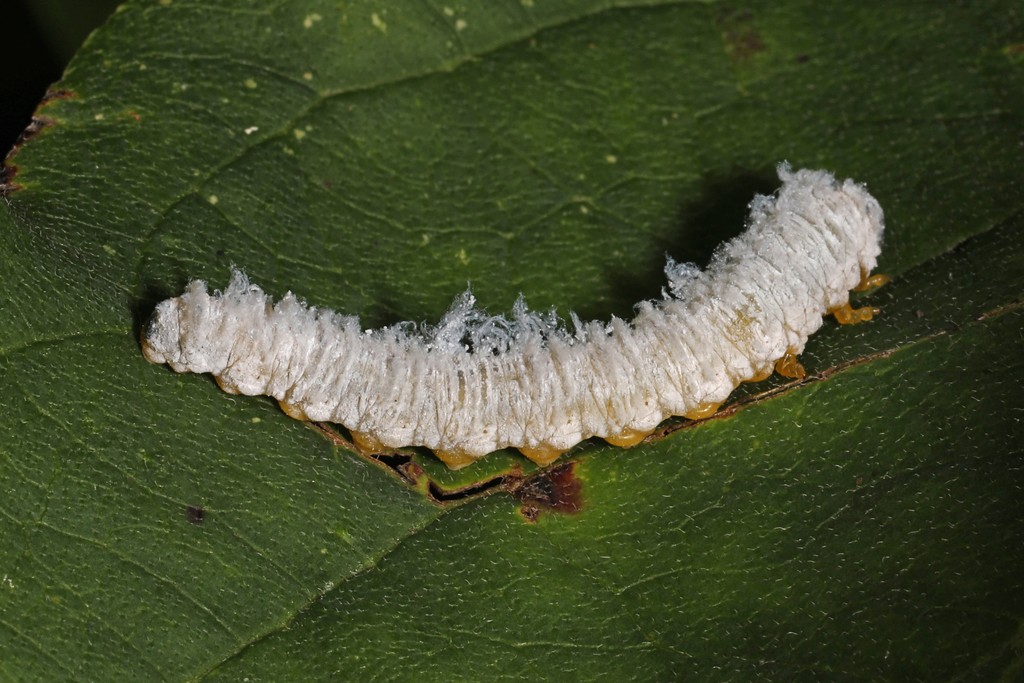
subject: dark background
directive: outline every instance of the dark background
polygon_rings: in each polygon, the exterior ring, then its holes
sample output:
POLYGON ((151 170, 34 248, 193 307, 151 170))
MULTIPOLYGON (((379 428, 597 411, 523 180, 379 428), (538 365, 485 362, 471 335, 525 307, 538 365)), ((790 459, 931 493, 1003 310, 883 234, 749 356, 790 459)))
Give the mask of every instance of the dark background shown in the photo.
POLYGON ((0 39, 6 63, 0 75, 0 157, 4 156, 30 121, 32 113, 50 84, 58 80, 66 65, 88 34, 103 23, 121 1, 118 0, 4 0, 0 15, 0 39))

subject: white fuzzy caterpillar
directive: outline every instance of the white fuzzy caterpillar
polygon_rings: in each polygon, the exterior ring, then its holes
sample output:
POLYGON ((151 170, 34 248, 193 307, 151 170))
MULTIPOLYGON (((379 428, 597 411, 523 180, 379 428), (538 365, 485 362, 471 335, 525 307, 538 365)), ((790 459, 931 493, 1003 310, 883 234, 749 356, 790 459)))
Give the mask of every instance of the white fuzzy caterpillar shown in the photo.
POLYGON ((236 271, 226 291, 209 294, 203 281, 192 281, 182 296, 160 302, 142 337, 145 358, 183 372, 212 373, 226 392, 273 396, 293 418, 344 424, 362 447, 372 451, 410 445, 427 446, 451 467, 461 467, 494 450, 512 446, 543 465, 581 441, 595 435, 622 447, 636 444, 668 416, 704 417, 714 412, 740 382, 766 378, 774 368, 787 375, 803 374, 796 357, 830 311, 842 322, 870 319, 873 309, 851 310, 848 291, 864 283, 880 252, 884 213, 864 187, 850 180, 840 183, 827 171, 795 171, 779 166, 782 187, 774 197, 755 197, 747 231, 718 248, 708 269, 667 262, 668 290, 660 301, 640 303, 633 321, 582 322, 573 314, 573 330, 563 329, 553 315, 534 314, 519 300, 510 319, 484 315, 468 292, 457 299, 438 325, 418 327, 410 323, 364 332, 357 318, 307 306, 290 292, 275 305, 263 291, 236 271))

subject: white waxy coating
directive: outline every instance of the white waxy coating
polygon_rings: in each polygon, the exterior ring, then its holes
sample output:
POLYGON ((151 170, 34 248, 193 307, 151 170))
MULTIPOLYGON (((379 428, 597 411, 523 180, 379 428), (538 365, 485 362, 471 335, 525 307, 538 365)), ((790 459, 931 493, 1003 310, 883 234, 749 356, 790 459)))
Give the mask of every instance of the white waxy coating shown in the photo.
POLYGON ((706 271, 668 261, 668 286, 662 301, 642 302, 633 321, 581 322, 573 315, 574 330, 564 330, 553 316, 528 311, 520 300, 511 319, 484 315, 468 292, 459 297, 437 326, 418 329, 410 324, 363 332, 357 318, 307 306, 290 293, 276 304, 238 271, 225 291, 208 294, 204 281, 192 281, 182 296, 160 302, 144 333, 143 348, 147 359, 182 372, 213 373, 227 392, 274 396, 298 416, 337 423, 386 447, 427 446, 456 466, 507 446, 543 453, 559 453, 592 436, 628 441, 632 435, 648 433, 669 416, 691 414, 724 401, 739 382, 765 374, 787 353, 799 354, 828 311, 848 304, 848 294, 875 267, 883 231, 883 210, 864 187, 850 180, 840 183, 828 172, 807 170, 792 172, 784 165, 778 169, 783 185, 775 196, 754 198, 747 231, 719 247, 706 271))

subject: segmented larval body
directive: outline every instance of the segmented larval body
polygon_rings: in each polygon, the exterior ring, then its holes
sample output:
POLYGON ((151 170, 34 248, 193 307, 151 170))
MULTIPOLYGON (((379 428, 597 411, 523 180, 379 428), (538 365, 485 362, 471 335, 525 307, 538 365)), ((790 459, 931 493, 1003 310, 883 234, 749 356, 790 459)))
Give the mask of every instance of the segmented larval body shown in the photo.
POLYGON ((669 416, 703 417, 713 412, 740 382, 767 377, 776 368, 788 375, 803 371, 794 359, 830 311, 844 322, 870 318, 870 309, 852 310, 848 296, 877 264, 883 230, 883 210, 863 186, 849 180, 840 183, 826 171, 780 169, 781 188, 774 196, 754 198, 747 231, 718 248, 706 270, 668 261, 668 287, 662 300, 639 303, 635 319, 583 322, 572 315, 572 330, 561 326, 552 314, 539 315, 518 302, 510 318, 488 316, 475 308, 472 294, 462 294, 437 326, 400 325, 371 331, 362 331, 358 318, 308 306, 290 292, 277 303, 237 271, 225 291, 209 293, 203 281, 192 281, 181 296, 161 302, 144 332, 143 349, 150 362, 166 363, 179 372, 213 373, 226 392, 273 396, 292 417, 340 424, 351 430, 357 442, 370 451, 412 445, 429 447, 451 467, 460 467, 492 451, 513 446, 543 464, 585 439, 596 435, 620 446, 634 445, 669 416))

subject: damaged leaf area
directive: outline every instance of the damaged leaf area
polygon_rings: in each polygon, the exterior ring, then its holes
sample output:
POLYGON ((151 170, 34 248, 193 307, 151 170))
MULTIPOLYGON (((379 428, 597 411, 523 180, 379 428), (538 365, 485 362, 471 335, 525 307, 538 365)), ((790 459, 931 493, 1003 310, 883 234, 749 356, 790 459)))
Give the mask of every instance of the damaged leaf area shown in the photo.
POLYGON ((498 471, 484 472, 482 467, 474 480, 464 476, 457 483, 441 481, 431 477, 412 452, 395 451, 390 453, 361 454, 354 444, 326 423, 309 423, 311 427, 323 434, 336 446, 352 452, 390 472, 397 479, 440 507, 458 506, 495 493, 507 494, 522 503, 520 513, 527 522, 535 522, 543 511, 574 514, 583 508, 582 483, 574 476, 575 462, 565 462, 546 468, 539 469, 520 460, 498 471), (531 471, 524 473, 524 463, 531 471))
POLYGON ((1020 192, 1024 15, 1007 1, 900 7, 891 3, 506 1, 476 5, 293 0, 204 3, 128 1, 76 56, 5 163, 0 221, 0 613, 0 680, 323 680, 331 677, 450 681, 454 670, 482 680, 1018 679, 1024 666, 1018 626, 1024 616, 1024 475, 1020 413, 1024 198, 1020 192), (531 308, 589 319, 632 318, 634 302, 660 296, 665 254, 704 266, 716 245, 740 232, 751 196, 775 190, 774 168, 780 160, 864 181, 886 211, 886 234, 879 270, 894 279, 853 302, 882 311, 868 324, 824 324, 800 358, 807 376, 742 385, 712 419, 669 421, 632 450, 587 440, 545 469, 503 450, 457 472, 415 448, 364 459, 337 426, 296 423, 268 399, 225 395, 208 376, 175 374, 142 359, 138 334, 155 305, 196 277, 218 284, 237 265, 278 298, 293 289, 317 305, 360 316, 364 328, 438 319, 468 283, 481 308, 508 313, 523 292, 531 308))
POLYGON ((73 91, 65 89, 48 89, 33 115, 30 121, 13 146, 7 153, 0 168, 0 196, 7 198, 21 187, 16 181, 18 170, 16 158, 21 147, 33 139, 47 128, 55 124, 55 120, 46 113, 49 105, 54 101, 74 98, 76 96, 73 91))
POLYGON ((521 481, 510 489, 514 497, 522 503, 520 513, 527 522, 536 522, 543 511, 548 511, 569 514, 579 513, 584 507, 582 482, 575 476, 576 462, 567 462, 555 466, 521 481))
POLYGON ((571 461, 561 463, 524 475, 518 466, 505 473, 485 478, 454 488, 447 488, 428 477, 424 468, 418 464, 408 455, 398 453, 387 455, 371 455, 366 457, 390 469, 408 485, 423 492, 429 499, 441 506, 460 505, 494 493, 505 493, 521 503, 519 511, 526 522, 536 522, 543 512, 574 514, 582 511, 584 503, 582 482, 575 476, 576 463, 571 461))

